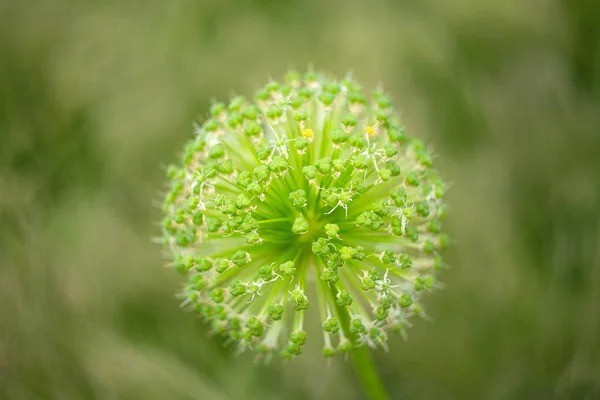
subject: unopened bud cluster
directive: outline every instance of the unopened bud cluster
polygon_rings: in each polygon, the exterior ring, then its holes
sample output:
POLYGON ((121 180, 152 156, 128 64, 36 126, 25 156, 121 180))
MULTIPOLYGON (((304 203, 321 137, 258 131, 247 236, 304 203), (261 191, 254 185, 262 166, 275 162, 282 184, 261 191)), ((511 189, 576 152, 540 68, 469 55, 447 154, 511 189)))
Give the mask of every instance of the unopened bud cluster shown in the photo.
POLYGON ((300 354, 307 339, 304 320, 310 312, 321 317, 323 352, 325 356, 348 352, 355 346, 385 347, 389 331, 404 332, 410 317, 423 314, 421 295, 438 287, 436 272, 445 265, 439 253, 449 241, 440 231, 446 208, 442 202, 445 187, 432 165, 432 158, 423 142, 408 137, 387 96, 377 90, 368 97, 352 79, 337 81, 311 71, 302 75, 290 72, 283 83, 270 82, 250 99, 239 96, 226 103, 214 102, 204 123, 195 126, 195 137, 185 145, 179 164, 168 168, 169 186, 164 202, 163 239, 174 266, 184 277, 184 304, 195 309, 216 333, 223 335, 241 351, 251 349, 269 356, 276 352, 287 358, 300 354))

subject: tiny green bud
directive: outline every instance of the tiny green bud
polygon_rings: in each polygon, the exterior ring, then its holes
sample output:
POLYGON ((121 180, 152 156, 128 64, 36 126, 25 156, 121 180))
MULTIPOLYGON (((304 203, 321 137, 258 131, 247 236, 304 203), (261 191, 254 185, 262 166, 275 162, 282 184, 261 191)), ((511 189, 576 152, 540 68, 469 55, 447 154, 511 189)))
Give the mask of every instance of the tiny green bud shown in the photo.
POLYGON ((215 144, 209 151, 209 157, 212 159, 219 159, 224 157, 225 153, 225 149, 223 145, 221 144, 215 144))
POLYGON ((305 191, 301 189, 299 189, 294 191, 289 194, 288 198, 292 203, 294 207, 301 208, 306 206, 306 199, 307 195, 305 191))
POLYGON ((296 271, 295 265, 293 261, 288 261, 284 263, 283 263, 279 266, 279 270, 282 274, 287 275, 294 275, 296 271))
POLYGON ((292 227, 292 231, 294 234, 303 235, 307 233, 309 229, 309 226, 307 221, 301 216, 298 216, 294 221, 294 223, 292 227))
POLYGON ((348 292, 345 290, 341 290, 337 295, 336 303, 341 307, 342 306, 349 306, 352 304, 353 300, 350 296, 348 292))
POLYGON ((338 225, 334 224, 326 224, 324 228, 325 228, 325 232, 330 239, 337 237, 340 229, 338 225))

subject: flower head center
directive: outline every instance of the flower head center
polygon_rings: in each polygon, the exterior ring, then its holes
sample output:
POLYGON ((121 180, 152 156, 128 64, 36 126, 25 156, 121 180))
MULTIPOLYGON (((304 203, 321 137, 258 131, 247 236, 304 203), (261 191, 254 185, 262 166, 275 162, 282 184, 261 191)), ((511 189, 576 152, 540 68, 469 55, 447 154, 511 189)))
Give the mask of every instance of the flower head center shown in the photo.
POLYGON ((309 220, 308 225, 308 231, 304 234, 300 236, 297 240, 300 243, 311 243, 318 239, 318 237, 323 236, 324 233, 323 228, 325 226, 326 222, 320 219, 315 219, 313 220, 309 220))

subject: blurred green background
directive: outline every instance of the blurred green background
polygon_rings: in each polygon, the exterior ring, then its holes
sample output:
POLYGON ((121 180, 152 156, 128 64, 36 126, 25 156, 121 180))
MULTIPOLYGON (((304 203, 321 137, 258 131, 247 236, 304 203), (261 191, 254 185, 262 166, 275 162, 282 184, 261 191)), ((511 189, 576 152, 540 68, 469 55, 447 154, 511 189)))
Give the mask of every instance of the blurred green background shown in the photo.
POLYGON ((437 165, 452 185, 447 229, 455 241, 446 258, 452 267, 443 274, 447 289, 428 298, 428 313, 434 321, 416 320, 407 340, 392 339, 390 352, 376 352, 377 363, 392 399, 600 399, 600 3, 586 0, 304 1, 229 1, 153 0, 89 1, 3 0, 0 9, 0 399, 362 399, 350 364, 339 358, 329 363, 321 358, 319 343, 308 343, 306 354, 293 362, 254 363, 253 354, 235 357, 190 314, 178 309, 179 276, 163 266, 160 249, 150 239, 157 234, 165 165, 173 161, 191 133, 192 119, 204 116, 212 98, 225 99, 234 94, 249 95, 270 77, 279 78, 290 66, 304 71, 308 64, 341 77, 348 69, 368 89, 382 82, 402 113, 407 128, 435 148, 437 165))

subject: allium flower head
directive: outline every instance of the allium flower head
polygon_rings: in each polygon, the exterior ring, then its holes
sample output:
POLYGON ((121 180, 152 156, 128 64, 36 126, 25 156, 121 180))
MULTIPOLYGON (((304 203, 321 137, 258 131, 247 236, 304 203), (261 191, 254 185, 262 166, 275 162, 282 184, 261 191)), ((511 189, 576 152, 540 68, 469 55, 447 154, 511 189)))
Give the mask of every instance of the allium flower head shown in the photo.
POLYGON ((186 144, 179 165, 168 168, 169 188, 164 201, 163 239, 176 269, 184 275, 183 303, 195 309, 215 332, 223 335, 241 351, 250 349, 269 355, 276 351, 288 358, 300 354, 306 341, 305 320, 310 313, 320 317, 322 328, 322 339, 324 356, 350 351, 354 346, 385 347, 389 331, 404 332, 410 317, 422 314, 421 295, 436 288, 436 271, 444 265, 438 251, 448 242, 439 229, 446 210, 441 201, 445 186, 432 166, 432 158, 422 142, 408 137, 388 97, 377 90, 368 97, 352 79, 337 81, 311 71, 301 76, 293 72, 287 75, 284 83, 270 82, 250 99, 239 96, 226 103, 214 102, 204 123, 195 126, 195 137, 186 144))

